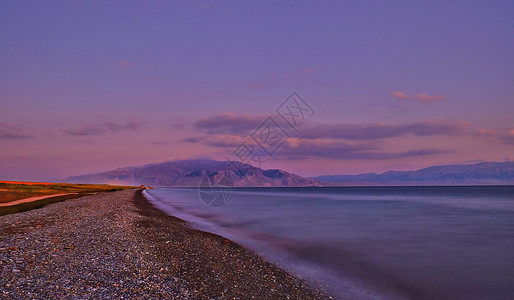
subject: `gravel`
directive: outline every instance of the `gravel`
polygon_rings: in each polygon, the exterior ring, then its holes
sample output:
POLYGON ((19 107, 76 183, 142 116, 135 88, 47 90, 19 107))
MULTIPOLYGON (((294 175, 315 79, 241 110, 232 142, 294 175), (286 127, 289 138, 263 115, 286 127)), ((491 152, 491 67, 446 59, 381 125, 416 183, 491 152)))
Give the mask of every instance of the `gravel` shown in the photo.
POLYGON ((69 299, 134 299, 331 299, 322 292, 311 288, 303 280, 296 278, 250 251, 218 235, 196 230, 180 219, 167 215, 154 207, 143 197, 140 190, 126 190, 72 199, 39 209, 0 217, 0 297, 8 299, 42 299, 46 298, 69 299))

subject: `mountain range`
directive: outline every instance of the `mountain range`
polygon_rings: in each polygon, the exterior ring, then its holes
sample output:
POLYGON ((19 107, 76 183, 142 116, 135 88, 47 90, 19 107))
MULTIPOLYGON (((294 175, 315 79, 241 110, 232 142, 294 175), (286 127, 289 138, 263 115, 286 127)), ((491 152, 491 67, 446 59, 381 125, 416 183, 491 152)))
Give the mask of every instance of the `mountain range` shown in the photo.
POLYGON ((466 165, 450 165, 434 166, 415 171, 390 171, 380 174, 370 173, 355 175, 325 175, 308 178, 297 175, 278 169, 272 169, 266 170, 249 165, 237 162, 196 159, 165 162, 133 167, 121 168, 115 170, 99 173, 68 177, 60 182, 87 183, 101 183, 137 185, 141 184, 155 186, 200 186, 205 184, 209 185, 232 186, 254 186, 269 187, 288 186, 292 187, 354 185, 468 185, 491 184, 514 184, 514 162, 488 162, 466 165))
POLYGON ((321 181, 326 185, 464 185, 497 184, 514 184, 514 162, 484 162, 475 164, 463 165, 450 165, 434 166, 414 171, 388 171, 382 174, 370 173, 355 175, 325 175, 311 178, 321 181))
POLYGON ((63 182, 86 183, 103 183, 116 184, 139 185, 141 184, 155 186, 198 186, 206 184, 208 185, 231 186, 261 186, 265 187, 288 186, 296 186, 300 187, 309 186, 321 186, 320 182, 316 180, 295 175, 279 169, 272 169, 266 170, 238 162, 207 160, 186 160, 165 162, 134 167, 122 168, 106 172, 69 177, 63 180, 63 182))

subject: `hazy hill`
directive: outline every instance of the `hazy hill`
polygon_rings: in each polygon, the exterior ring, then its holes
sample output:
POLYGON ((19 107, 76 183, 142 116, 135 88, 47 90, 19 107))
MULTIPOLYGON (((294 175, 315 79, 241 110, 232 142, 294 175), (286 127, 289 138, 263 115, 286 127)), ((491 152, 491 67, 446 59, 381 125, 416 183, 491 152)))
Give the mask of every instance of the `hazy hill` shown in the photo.
POLYGON ((440 185, 460 185, 483 184, 514 184, 514 162, 487 162, 467 165, 446 165, 430 167, 415 171, 389 171, 381 174, 369 173, 357 175, 325 175, 312 178, 318 180, 329 185, 427 185, 431 184, 440 185))
POLYGON ((232 186, 318 186, 321 184, 316 180, 306 178, 277 169, 269 170, 265 170, 245 164, 235 162, 208 160, 182 160, 152 164, 134 167, 122 168, 106 172, 69 177, 63 180, 64 182, 83 183, 99 183, 122 184, 137 185, 142 184, 156 186, 199 186, 202 180, 207 177, 210 182, 216 182, 220 181, 220 184, 232 186))

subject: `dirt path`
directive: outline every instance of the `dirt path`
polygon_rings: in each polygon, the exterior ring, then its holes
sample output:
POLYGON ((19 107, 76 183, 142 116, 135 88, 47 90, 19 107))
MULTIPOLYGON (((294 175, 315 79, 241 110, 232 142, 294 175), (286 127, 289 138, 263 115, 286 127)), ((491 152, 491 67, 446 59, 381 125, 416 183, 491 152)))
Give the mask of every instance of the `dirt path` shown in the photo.
POLYGON ((26 203, 54 197, 63 196, 68 195, 77 194, 79 193, 64 193, 60 194, 57 194, 41 196, 31 197, 18 200, 12 201, 5 203, 0 203, 0 207, 10 206, 17 205, 22 203, 26 203))

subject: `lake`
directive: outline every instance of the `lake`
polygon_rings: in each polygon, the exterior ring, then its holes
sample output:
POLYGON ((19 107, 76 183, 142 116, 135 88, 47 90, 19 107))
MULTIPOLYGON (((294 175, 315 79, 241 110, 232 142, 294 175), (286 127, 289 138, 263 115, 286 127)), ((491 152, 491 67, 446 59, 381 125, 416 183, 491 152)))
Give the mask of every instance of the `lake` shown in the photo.
POLYGON ((347 299, 512 299, 514 292, 514 186, 470 186, 466 187, 335 187, 313 188, 236 188, 228 190, 214 189, 212 193, 225 193, 230 201, 225 206, 213 207, 204 204, 204 192, 194 188, 161 188, 144 191, 145 196, 160 209, 189 222, 198 229, 222 235, 251 249, 278 265, 324 289, 336 298, 347 299))

